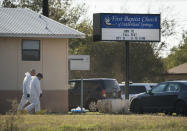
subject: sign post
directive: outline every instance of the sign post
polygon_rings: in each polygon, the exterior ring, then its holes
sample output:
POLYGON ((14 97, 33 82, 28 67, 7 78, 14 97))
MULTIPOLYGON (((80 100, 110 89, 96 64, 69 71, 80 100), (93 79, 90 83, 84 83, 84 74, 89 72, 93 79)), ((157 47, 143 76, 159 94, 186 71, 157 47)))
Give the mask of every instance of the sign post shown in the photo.
POLYGON ((125 73, 126 78, 125 76, 126 79, 125 80, 125 87, 127 88, 124 89, 125 95, 125 99, 127 99, 128 101, 129 97, 129 42, 127 42, 125 43, 126 49, 126 67, 125 71, 126 75, 125 73))
POLYGON ((83 77, 81 75, 81 112, 83 112, 83 77))
MULTIPOLYGON (((126 75, 125 82, 126 87, 125 90, 125 99, 128 100, 129 98, 129 42, 160 42, 161 37, 160 24, 160 14, 130 14, 110 13, 98 13, 93 15, 93 28, 94 32, 93 35, 93 40, 96 41, 121 41, 125 43, 126 53, 126 62, 125 77, 126 75)), ((128 101, 127 100, 126 106, 127 105, 128 101)))
MULTIPOLYGON (((70 71, 73 70, 82 70, 80 71, 86 70, 90 70, 90 56, 86 55, 70 55, 68 59, 68 63, 69 77, 69 81, 70 79, 70 71)), ((80 91, 81 95, 81 99, 80 97, 81 105, 80 105, 81 107, 81 112, 83 112, 83 78, 81 74, 81 93, 80 91)))

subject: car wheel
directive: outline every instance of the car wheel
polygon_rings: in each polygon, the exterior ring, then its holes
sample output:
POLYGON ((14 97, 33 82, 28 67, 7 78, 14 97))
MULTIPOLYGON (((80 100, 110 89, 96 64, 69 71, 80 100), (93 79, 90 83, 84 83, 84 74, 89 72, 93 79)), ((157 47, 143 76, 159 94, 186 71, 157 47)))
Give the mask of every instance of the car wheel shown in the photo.
POLYGON ((137 101, 134 101, 132 109, 132 112, 140 114, 144 113, 143 112, 142 107, 139 101, 135 100, 137 101))
POLYGON ((176 103, 176 108, 175 106, 176 112, 176 114, 179 115, 186 115, 187 114, 186 109, 185 103, 181 101, 180 101, 176 103))
POLYGON ((95 100, 91 100, 88 105, 89 111, 94 112, 98 111, 97 110, 97 102, 95 100))

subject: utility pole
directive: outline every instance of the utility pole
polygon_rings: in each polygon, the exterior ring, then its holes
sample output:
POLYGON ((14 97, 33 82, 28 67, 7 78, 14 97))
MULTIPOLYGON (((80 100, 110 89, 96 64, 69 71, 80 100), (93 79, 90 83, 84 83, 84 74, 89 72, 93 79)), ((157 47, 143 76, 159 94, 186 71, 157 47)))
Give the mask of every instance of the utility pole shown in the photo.
POLYGON ((43 0, 43 8, 42 12, 44 16, 49 17, 49 11, 48 0, 43 0))

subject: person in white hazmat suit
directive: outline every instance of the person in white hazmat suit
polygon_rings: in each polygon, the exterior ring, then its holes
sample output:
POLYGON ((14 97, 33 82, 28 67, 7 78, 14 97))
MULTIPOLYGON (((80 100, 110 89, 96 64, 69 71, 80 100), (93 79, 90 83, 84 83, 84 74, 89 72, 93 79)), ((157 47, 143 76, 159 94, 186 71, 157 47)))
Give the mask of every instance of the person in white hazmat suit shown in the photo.
POLYGON ((30 72, 26 72, 25 75, 23 82, 23 93, 20 103, 18 107, 18 110, 22 110, 23 108, 29 101, 30 93, 29 95, 30 90, 29 92, 30 88, 30 86, 29 88, 31 80, 31 76, 35 76, 36 72, 35 69, 31 69, 30 72))
POLYGON ((40 87, 40 81, 43 77, 44 76, 40 73, 39 72, 36 76, 32 77, 32 79, 30 85, 30 100, 31 104, 26 107, 25 108, 26 112, 30 112, 33 108, 35 108, 35 112, 40 112, 40 98, 42 95, 42 91, 40 87))

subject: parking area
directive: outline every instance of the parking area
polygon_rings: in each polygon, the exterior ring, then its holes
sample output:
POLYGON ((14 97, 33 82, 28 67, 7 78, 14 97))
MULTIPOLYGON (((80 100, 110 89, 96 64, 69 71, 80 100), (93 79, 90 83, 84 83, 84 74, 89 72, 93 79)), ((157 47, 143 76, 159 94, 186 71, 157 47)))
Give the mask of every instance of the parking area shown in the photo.
POLYGON ((97 79, 84 79, 83 82, 84 84, 83 93, 81 96, 80 80, 73 80, 69 82, 74 83, 73 87, 69 89, 69 103, 70 111, 73 104, 76 107, 80 106, 81 100, 82 95, 84 99, 84 103, 83 107, 87 109, 92 112, 96 112, 98 111, 104 113, 130 113, 128 112, 141 114, 146 113, 164 113, 167 115, 171 115, 174 113, 178 115, 187 115, 187 81, 182 80, 170 81, 162 82, 158 84, 156 83, 129 83, 129 98, 127 101, 125 98, 125 89, 126 87, 124 83, 120 84, 114 79, 99 78, 97 79))

